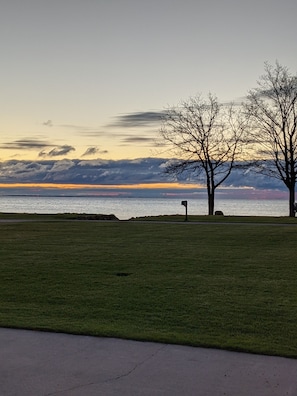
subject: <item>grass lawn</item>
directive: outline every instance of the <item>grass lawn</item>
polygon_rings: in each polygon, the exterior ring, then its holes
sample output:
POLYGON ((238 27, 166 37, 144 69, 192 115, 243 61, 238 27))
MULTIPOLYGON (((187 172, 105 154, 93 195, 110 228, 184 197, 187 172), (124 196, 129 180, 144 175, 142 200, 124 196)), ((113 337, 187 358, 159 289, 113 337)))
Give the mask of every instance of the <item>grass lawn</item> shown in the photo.
POLYGON ((37 222, 0 223, 0 326, 34 329, 165 342, 297 357, 297 261, 296 257, 297 235, 297 226, 288 225, 228 224, 213 224, 137 222, 55 221, 40 217, 37 222))

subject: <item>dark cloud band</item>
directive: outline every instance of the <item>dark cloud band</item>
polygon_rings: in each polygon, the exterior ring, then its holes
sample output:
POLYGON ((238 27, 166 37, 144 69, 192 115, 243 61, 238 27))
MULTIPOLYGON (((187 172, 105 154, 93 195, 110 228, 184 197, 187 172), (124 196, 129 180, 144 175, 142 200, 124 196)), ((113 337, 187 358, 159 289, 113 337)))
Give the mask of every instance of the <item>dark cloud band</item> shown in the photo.
POLYGON ((47 147, 53 147, 53 145, 46 141, 44 141, 37 139, 23 139, 21 140, 17 140, 12 142, 8 142, 1 145, 2 150, 3 149, 14 150, 35 149, 39 149, 47 147))
MULTIPOLYGON (((28 182, 33 183, 53 183, 59 181, 59 183, 96 184, 110 185, 119 184, 133 184, 148 183, 173 182, 196 184, 206 184, 204 180, 196 174, 190 171, 174 176, 166 174, 164 171, 172 160, 157 158, 144 158, 132 160, 105 160, 101 159, 91 160, 67 160, 69 159, 58 160, 22 161, 13 160, 0 163, 0 183, 10 183, 17 182, 24 183, 28 182)), ((232 188, 243 187, 251 187, 261 189, 268 189, 281 190, 284 188, 282 183, 278 180, 254 173, 249 170, 237 168, 232 173, 223 186, 232 188)), ((60 155, 62 151, 55 151, 55 155, 60 155)), ((70 145, 68 149, 72 149, 70 145)), ((67 151, 66 146, 64 150, 67 151)))
POLYGON ((111 127, 132 128, 143 127, 149 127, 153 125, 156 125, 161 123, 164 116, 164 112, 157 112, 150 111, 146 112, 138 112, 120 115, 116 117, 116 121, 108 126, 111 127))

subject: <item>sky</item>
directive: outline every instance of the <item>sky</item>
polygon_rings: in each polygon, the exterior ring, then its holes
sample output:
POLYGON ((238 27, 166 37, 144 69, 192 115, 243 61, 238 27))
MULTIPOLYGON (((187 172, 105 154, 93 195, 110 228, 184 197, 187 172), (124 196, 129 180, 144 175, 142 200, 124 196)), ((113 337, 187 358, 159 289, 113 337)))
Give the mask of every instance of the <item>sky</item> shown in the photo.
MULTIPOLYGON (((198 94, 214 93, 220 101, 239 101, 257 84, 257 80, 264 72, 264 61, 273 64, 277 60, 295 74, 297 69, 296 45, 297 29, 297 4, 296 0, 120 0, 0 0, 1 85, 0 104, 0 163, 7 163, 0 173, 0 182, 6 181, 9 173, 8 160, 15 167, 16 162, 30 161, 33 167, 52 160, 58 166, 65 166, 65 161, 118 161, 167 156, 155 145, 160 126, 159 115, 165 109, 198 94)), ((14 181, 23 181, 15 175, 14 181)))

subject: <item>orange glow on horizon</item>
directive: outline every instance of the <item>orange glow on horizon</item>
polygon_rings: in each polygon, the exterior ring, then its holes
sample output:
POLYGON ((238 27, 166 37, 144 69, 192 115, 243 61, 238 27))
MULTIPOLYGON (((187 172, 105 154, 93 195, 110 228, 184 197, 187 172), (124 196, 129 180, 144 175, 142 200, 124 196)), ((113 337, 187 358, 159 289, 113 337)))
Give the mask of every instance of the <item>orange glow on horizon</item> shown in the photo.
POLYGON ((203 186, 198 184, 167 183, 146 183, 132 184, 106 185, 76 184, 47 183, 0 183, 0 188, 8 188, 6 189, 15 188, 36 188, 59 189, 173 189, 184 189, 203 188, 203 186))

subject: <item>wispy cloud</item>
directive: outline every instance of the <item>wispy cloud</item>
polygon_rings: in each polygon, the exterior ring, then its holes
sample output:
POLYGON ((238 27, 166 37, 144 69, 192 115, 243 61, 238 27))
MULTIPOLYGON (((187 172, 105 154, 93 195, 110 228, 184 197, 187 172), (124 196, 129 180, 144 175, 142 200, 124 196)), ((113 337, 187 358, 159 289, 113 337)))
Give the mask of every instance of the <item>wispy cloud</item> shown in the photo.
POLYGON ((43 123, 44 126, 51 127, 53 126, 53 124, 51 120, 47 120, 47 121, 43 123))
POLYGON ((44 150, 41 152, 39 154, 40 157, 55 157, 69 154, 70 152, 75 151, 75 148, 72 146, 66 145, 62 145, 64 146, 58 146, 54 148, 47 152, 44 150))
POLYGON ((155 140, 154 138, 142 136, 129 135, 122 138, 121 141, 124 144, 122 145, 139 144, 147 144, 150 146, 154 145, 155 140))
POLYGON ((101 131, 99 127, 91 127, 82 125, 68 124, 62 124, 57 126, 67 129, 70 129, 81 135, 85 136, 96 137, 103 136, 105 133, 101 131))
POLYGON ((115 121, 107 126, 112 127, 131 128, 146 127, 150 127, 154 125, 160 124, 164 116, 164 112, 150 111, 144 112, 139 112, 124 114, 115 117, 115 121))
POLYGON ((98 147, 94 146, 93 147, 89 147, 82 155, 82 157, 91 156, 101 154, 106 154, 109 152, 106 150, 102 150, 98 147))
POLYGON ((54 124, 52 120, 49 119, 41 124, 46 127, 51 127, 67 129, 70 131, 80 135, 87 136, 96 137, 104 135, 104 132, 100 131, 100 127, 92 127, 84 125, 68 124, 54 124))
POLYGON ((38 139, 33 139, 27 138, 29 139, 24 139, 16 140, 12 142, 8 142, 4 143, 1 145, 1 149, 18 150, 39 149, 47 147, 51 147, 54 145, 46 141, 38 139))
POLYGON ((38 156, 43 158, 50 157, 56 157, 64 155, 64 156, 76 150, 74 147, 69 145, 58 145, 51 143, 48 141, 36 138, 36 139, 26 138, 28 139, 22 139, 4 143, 0 147, 1 149, 12 150, 35 150, 39 151, 38 156))

